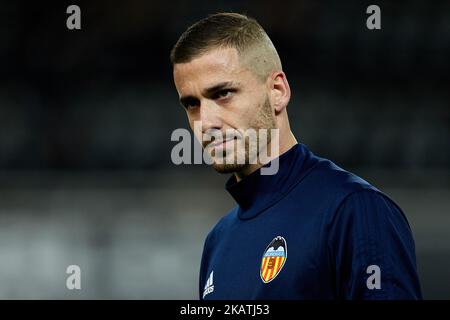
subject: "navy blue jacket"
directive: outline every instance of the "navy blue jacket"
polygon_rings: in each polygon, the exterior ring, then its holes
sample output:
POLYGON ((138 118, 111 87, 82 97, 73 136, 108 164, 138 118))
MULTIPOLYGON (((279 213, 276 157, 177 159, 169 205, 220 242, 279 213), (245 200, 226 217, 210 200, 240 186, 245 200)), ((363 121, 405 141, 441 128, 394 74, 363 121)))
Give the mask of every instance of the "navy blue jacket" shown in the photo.
POLYGON ((416 267, 414 240, 406 218, 401 210, 390 198, 361 178, 340 168, 330 161, 316 156, 302 144, 297 144, 279 157, 279 171, 274 175, 261 175, 259 169, 237 183, 234 175, 227 181, 226 188, 239 205, 222 218, 207 236, 202 257, 199 283, 200 299, 422 299, 416 267))

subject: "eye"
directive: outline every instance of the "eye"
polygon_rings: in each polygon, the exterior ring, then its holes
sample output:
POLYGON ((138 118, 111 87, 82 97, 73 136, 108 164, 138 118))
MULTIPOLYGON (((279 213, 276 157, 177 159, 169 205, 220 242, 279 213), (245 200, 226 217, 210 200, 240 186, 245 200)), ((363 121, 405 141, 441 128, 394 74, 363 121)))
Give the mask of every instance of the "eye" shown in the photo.
POLYGON ((183 107, 187 110, 192 110, 198 107, 200 103, 199 104, 199 100, 195 99, 189 99, 189 98, 182 101, 182 103, 183 107))
POLYGON ((230 89, 224 89, 217 92, 214 98, 217 99, 224 99, 229 98, 231 97, 234 90, 230 89))
POLYGON ((186 110, 191 110, 191 111, 198 107, 199 106, 195 104, 191 104, 189 103, 184 106, 186 110))

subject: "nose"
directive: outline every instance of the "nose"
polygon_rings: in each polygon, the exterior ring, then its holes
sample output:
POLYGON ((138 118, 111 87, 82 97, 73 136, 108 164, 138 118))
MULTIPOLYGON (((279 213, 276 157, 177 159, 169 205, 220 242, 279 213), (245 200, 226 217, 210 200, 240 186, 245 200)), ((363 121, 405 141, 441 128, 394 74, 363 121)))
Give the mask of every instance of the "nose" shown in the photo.
POLYGON ((201 102, 200 111, 200 117, 202 132, 204 133, 212 129, 221 129, 222 123, 219 107, 212 101, 206 100, 201 102))

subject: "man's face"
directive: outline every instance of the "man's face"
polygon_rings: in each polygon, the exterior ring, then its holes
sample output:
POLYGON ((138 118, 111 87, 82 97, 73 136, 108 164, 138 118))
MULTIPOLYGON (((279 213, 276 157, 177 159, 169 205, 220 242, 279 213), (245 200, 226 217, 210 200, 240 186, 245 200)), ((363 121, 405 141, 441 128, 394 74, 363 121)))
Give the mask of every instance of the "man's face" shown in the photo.
POLYGON ((212 157, 214 168, 219 172, 228 173, 241 171, 251 161, 249 154, 257 154, 262 150, 254 150, 250 152, 249 148, 257 148, 257 144, 249 144, 248 139, 244 139, 244 132, 248 129, 271 129, 276 127, 275 116, 269 101, 267 83, 260 79, 244 65, 240 61, 237 50, 233 48, 213 49, 188 63, 174 64, 174 80, 181 102, 186 109, 189 123, 197 138, 212 157), (222 133, 222 139, 208 139, 210 133, 215 131, 222 133), (237 136, 227 140, 227 134, 231 129, 237 136), (245 163, 237 163, 238 155, 245 157, 245 163), (201 121, 201 127, 193 125, 196 121, 201 121), (223 159, 218 158, 223 154, 223 159))

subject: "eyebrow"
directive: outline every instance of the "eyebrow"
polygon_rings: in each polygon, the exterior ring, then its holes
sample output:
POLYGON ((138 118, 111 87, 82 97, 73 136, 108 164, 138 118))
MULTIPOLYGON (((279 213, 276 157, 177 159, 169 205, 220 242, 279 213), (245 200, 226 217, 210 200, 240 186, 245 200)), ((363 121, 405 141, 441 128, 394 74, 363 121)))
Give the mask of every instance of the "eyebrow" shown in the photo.
MULTIPOLYGON (((207 96, 211 95, 216 92, 227 88, 234 87, 239 87, 241 83, 230 81, 225 81, 212 86, 203 90, 202 95, 207 96)), ((198 98, 195 97, 191 95, 187 95, 189 96, 183 96, 179 98, 180 103, 184 106, 186 103, 194 101, 198 101, 198 98)))
POLYGON ((236 82, 230 81, 225 81, 227 82, 222 82, 211 87, 204 89, 203 94, 204 95, 210 95, 218 91, 228 88, 234 87, 238 87, 240 84, 236 82))

